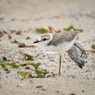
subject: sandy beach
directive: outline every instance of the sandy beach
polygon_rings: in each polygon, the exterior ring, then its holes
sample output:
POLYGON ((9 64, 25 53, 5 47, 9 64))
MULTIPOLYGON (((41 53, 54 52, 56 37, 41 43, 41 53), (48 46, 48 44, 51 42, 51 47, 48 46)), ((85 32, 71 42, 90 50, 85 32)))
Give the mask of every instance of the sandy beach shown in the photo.
POLYGON ((35 32, 36 27, 37 28, 43 28, 48 29, 48 26, 52 27, 56 30, 63 30, 63 28, 66 28, 72 25, 76 28, 83 29, 83 32, 82 32, 78 34, 79 38, 79 42, 80 40, 84 46, 85 50, 92 50, 91 46, 95 41, 95 0, 63 0, 0 0, 0 32, 4 33, 4 36, 1 38, 0 47, 0 59, 4 60, 3 59, 2 57, 6 57, 8 60, 4 62, 6 62, 7 63, 16 62, 17 65, 19 65, 19 68, 12 68, 12 67, 8 65, 7 67, 10 72, 6 72, 0 65, 0 95, 95 95, 95 53, 88 52, 87 55, 88 55, 87 62, 83 68, 84 69, 81 69, 71 60, 69 56, 65 52, 62 56, 62 62, 61 75, 56 75, 58 74, 59 58, 59 54, 46 54, 46 49, 41 46, 42 45, 36 44, 35 43, 34 47, 24 48, 18 48, 19 43, 25 43, 25 45, 33 45, 33 43, 41 34, 35 32), (26 72, 31 72, 32 76, 37 76, 34 71, 34 67, 30 65, 22 66, 18 64, 30 63, 28 62, 41 63, 41 66, 39 66, 38 70, 42 70, 44 69, 48 71, 49 72, 46 76, 45 78, 30 78, 27 75, 24 79, 20 74, 21 71, 26 72), (21 55, 19 53, 20 50, 22 50, 26 53, 32 55, 34 58, 34 60, 25 60, 25 58, 21 55), (19 42, 17 43, 13 43, 10 41, 14 41, 15 38, 19 42), (21 31, 21 34, 16 34, 17 31, 21 31), (11 35, 12 39, 9 39, 8 35, 11 35), (56 77, 48 77, 54 75, 56 77), (29 67, 29 70, 24 68, 29 67), (13 29, 15 32, 12 33, 13 29), (26 39, 28 37, 31 39, 26 39), (5 31, 7 34, 3 32, 5 31))

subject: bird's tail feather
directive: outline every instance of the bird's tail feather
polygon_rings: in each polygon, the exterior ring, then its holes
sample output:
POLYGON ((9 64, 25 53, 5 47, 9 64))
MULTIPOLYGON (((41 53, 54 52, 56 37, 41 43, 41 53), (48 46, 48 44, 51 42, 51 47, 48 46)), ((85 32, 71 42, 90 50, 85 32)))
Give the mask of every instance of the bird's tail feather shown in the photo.
POLYGON ((70 47, 72 48, 67 51, 68 54, 75 63, 81 68, 83 67, 85 62, 86 62, 82 56, 81 55, 82 52, 81 51, 79 48, 73 45, 74 46, 70 47))

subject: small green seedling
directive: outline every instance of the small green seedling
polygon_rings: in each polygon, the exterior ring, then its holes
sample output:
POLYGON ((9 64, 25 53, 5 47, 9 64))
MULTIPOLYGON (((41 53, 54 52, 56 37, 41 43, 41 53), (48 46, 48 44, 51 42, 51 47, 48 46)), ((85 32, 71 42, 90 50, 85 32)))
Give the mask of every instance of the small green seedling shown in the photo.
POLYGON ((12 36, 8 34, 8 38, 11 39, 12 39, 12 36))
POLYGON ((36 69, 42 64, 40 63, 35 63, 37 64, 31 63, 31 65, 36 69))
POLYGON ((43 74, 44 76, 50 72, 43 71, 43 74))
POLYGON ((74 31, 78 31, 82 32, 84 30, 82 29, 78 29, 74 28, 72 25, 67 28, 62 29, 66 31, 71 31, 72 28, 74 31))
POLYGON ((6 64, 3 60, 1 60, 0 58, 0 64, 2 67, 3 69, 6 64))
POLYGON ((35 73, 40 77, 43 73, 43 72, 36 69, 35 68, 35 73))
POLYGON ((0 41, 1 43, 1 38, 0 41))
POLYGON ((34 30, 38 33, 42 33, 41 34, 50 32, 46 29, 42 28, 37 28, 34 30))
POLYGON ((11 29, 10 32, 13 33, 15 31, 11 29))
POLYGON ((32 72, 24 72, 22 71, 21 70, 20 75, 24 77, 24 78, 32 72))
POLYGON ((95 45, 92 45, 91 48, 94 49, 95 49, 95 45))
POLYGON ((25 55, 27 58, 27 60, 31 60, 32 59, 33 61, 33 56, 26 54, 25 55))
POLYGON ((2 67, 3 69, 5 65, 5 64, 0 64, 2 67))
POLYGON ((14 68, 20 68, 18 67, 20 66, 16 65, 15 61, 14 63, 9 63, 8 65, 12 66, 14 68))

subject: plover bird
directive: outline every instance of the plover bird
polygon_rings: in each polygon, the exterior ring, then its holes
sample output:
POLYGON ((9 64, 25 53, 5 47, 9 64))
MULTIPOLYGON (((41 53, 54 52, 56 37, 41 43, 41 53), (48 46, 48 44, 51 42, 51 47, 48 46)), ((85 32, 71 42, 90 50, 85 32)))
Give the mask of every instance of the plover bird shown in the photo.
POLYGON ((69 53, 68 54, 75 63, 77 63, 77 65, 81 68, 83 67, 85 62, 84 58, 87 58, 86 52, 84 48, 80 42, 78 40, 78 35, 77 37, 78 32, 74 31, 63 31, 59 33, 47 33, 40 36, 38 40, 37 40, 32 43, 39 43, 43 46, 44 46, 46 50, 53 51, 55 52, 56 51, 60 53, 59 68, 59 75, 62 73, 60 72, 61 70, 62 54, 65 52, 69 53))

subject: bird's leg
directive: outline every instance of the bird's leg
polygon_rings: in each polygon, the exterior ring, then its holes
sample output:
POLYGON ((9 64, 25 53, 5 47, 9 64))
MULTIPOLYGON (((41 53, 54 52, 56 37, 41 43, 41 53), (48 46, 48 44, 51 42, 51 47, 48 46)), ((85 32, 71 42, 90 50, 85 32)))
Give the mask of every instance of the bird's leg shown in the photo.
POLYGON ((61 71, 60 73, 61 69, 61 65, 62 59, 62 55, 60 53, 59 65, 59 75, 61 75, 61 71))

